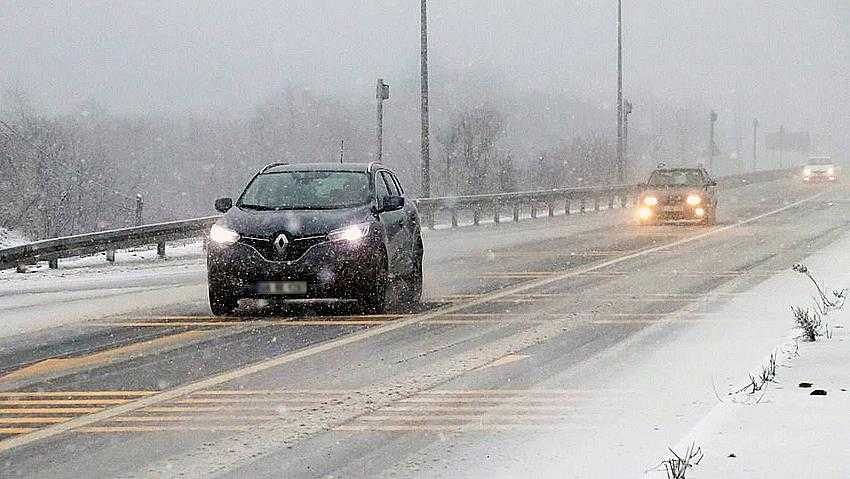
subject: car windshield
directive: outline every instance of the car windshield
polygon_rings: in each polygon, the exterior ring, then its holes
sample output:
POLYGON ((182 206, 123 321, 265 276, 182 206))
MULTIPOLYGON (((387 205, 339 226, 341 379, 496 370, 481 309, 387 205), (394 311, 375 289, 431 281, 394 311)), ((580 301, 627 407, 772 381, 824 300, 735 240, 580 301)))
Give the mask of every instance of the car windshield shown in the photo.
POLYGON ((366 173, 360 172, 328 171, 289 171, 263 174, 256 177, 246 189, 238 204, 240 208, 271 210, 296 209, 331 209, 351 207, 367 203, 370 199, 368 177, 366 173))
POLYGON ((815 157, 809 159, 808 164, 811 165, 815 166, 830 165, 833 163, 831 158, 827 157, 815 157))
POLYGON ((653 172, 648 182, 649 186, 694 186, 704 184, 704 178, 700 170, 660 170, 653 172))

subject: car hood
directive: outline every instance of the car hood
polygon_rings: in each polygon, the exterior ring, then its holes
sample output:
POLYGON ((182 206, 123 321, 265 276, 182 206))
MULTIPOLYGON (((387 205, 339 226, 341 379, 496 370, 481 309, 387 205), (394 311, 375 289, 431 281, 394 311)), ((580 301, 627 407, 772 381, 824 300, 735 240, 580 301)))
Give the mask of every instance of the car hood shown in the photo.
POLYGON ((234 207, 224 215, 220 222, 243 236, 258 238, 272 238, 281 233, 286 233, 289 238, 296 238, 318 236, 323 236, 336 229, 367 221, 372 217, 371 204, 357 207, 338 209, 316 210, 295 210, 259 211, 234 207))
POLYGON ((643 192, 644 195, 652 194, 661 195, 674 195, 704 192, 705 188, 700 186, 677 186, 659 187, 655 186, 653 187, 646 187, 643 192))

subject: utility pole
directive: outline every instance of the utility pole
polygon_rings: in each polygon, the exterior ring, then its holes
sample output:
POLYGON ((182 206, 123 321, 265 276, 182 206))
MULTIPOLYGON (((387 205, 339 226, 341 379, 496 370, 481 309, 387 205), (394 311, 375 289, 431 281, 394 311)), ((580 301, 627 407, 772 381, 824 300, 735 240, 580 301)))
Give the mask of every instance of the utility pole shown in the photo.
POLYGON ((716 147, 715 142, 715 124, 718 119, 718 115, 713 109, 710 113, 710 135, 708 148, 709 150, 709 172, 714 173, 714 159, 716 147))
POLYGON ((618 18, 617 22, 618 32, 618 79, 617 88, 618 88, 617 99, 617 179, 620 184, 625 183, 625 169, 624 146, 624 122, 623 99, 623 65, 622 42, 622 0, 618 0, 618 18))
MULTIPOLYGON (((623 129, 623 156, 626 164, 628 163, 629 143, 629 116, 632 112, 633 106, 631 102, 625 99, 624 106, 623 129)), ((621 180, 621 184, 624 182, 621 180)))
POLYGON ((421 191, 420 193, 421 197, 430 197, 430 159, 429 136, 429 103, 428 80, 428 46, 427 23, 427 0, 420 0, 421 4, 421 46, 421 147, 421 191))
POLYGON ((758 145, 758 131, 759 123, 758 119, 753 119, 753 151, 752 170, 756 171, 758 167, 757 155, 758 151, 757 147, 758 145))
POLYGON ((378 78, 376 88, 377 112, 377 122, 376 145, 376 161, 381 162, 382 160, 383 116, 383 101, 389 99, 389 85, 385 84, 383 79, 378 78))

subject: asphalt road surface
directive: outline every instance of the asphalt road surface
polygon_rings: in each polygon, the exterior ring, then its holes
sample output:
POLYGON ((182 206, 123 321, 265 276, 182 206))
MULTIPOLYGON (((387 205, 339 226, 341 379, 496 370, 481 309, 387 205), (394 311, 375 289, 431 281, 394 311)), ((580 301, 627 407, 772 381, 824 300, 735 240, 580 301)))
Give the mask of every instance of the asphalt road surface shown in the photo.
MULTIPOLYGON (((700 352, 703 335, 725 334, 735 325, 717 312, 732 298, 744 298, 753 287, 842 236, 850 221, 847 187, 841 185, 810 186, 784 180, 723 191, 717 227, 679 226, 639 227, 628 209, 426 233, 425 302, 420 311, 384 316, 353 316, 337 306, 284 310, 264 304, 246 304, 235 318, 211 318, 206 302, 203 265, 188 263, 176 272, 165 267, 125 283, 107 276, 81 284, 1 298, 0 315, 50 326, 0 338, 0 477, 422 477, 640 477, 712 407, 704 391, 686 387, 689 368, 698 368, 709 352, 700 352), (660 353, 673 352, 682 362, 663 360, 670 368, 658 368, 660 353)), ((717 361, 750 360, 767 351, 735 347, 723 352, 717 361)))

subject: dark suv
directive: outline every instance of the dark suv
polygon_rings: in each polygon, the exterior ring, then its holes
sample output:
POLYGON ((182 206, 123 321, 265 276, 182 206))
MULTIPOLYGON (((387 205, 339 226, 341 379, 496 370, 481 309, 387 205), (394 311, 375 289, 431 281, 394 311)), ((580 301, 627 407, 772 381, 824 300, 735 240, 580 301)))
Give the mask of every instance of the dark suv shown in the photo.
POLYGON ((417 210, 413 202, 408 200, 395 174, 380 164, 272 164, 258 171, 234 205, 230 198, 217 199, 214 207, 225 215, 212 226, 206 243, 210 306, 215 316, 232 313, 241 298, 271 298, 287 300, 357 300, 365 311, 380 312, 386 308, 389 285, 400 282, 400 301, 412 304, 420 301, 422 288, 422 266, 423 248, 417 210))
POLYGON ((638 221, 642 224, 653 224, 672 221, 697 222, 709 225, 715 224, 718 201, 716 191, 717 184, 704 168, 668 168, 662 166, 652 172, 639 197, 637 208, 638 221))

